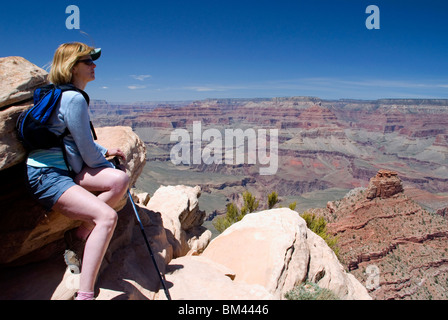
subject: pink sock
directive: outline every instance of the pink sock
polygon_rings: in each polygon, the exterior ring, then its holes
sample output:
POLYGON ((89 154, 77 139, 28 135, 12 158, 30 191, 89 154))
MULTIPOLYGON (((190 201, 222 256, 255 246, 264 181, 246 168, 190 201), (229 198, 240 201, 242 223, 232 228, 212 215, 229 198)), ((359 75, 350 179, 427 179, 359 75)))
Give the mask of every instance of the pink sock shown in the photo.
POLYGON ((79 291, 78 290, 77 295, 75 300, 93 300, 94 298, 94 292, 85 292, 79 291))

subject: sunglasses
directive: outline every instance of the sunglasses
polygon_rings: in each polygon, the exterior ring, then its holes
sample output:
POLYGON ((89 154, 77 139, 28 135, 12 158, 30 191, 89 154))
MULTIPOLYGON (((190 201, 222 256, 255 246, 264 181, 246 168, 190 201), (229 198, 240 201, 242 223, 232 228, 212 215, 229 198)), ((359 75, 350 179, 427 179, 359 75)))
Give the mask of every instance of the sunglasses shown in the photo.
POLYGON ((92 59, 85 59, 83 60, 78 60, 77 63, 83 63, 89 66, 91 66, 95 63, 94 62, 92 59))

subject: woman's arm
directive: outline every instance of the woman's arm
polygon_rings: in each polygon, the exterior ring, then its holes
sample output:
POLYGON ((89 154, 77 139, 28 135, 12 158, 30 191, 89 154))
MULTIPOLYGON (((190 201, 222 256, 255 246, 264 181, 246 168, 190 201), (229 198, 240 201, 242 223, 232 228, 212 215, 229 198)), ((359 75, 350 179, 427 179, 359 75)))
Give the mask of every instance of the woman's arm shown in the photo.
POLYGON ((70 101, 65 114, 64 119, 68 129, 75 142, 78 149, 79 153, 86 165, 92 168, 100 167, 104 166, 111 167, 111 165, 104 156, 108 153, 108 150, 100 145, 95 143, 91 134, 90 123, 90 118, 88 112, 88 105, 84 98, 81 94, 75 94, 70 101))

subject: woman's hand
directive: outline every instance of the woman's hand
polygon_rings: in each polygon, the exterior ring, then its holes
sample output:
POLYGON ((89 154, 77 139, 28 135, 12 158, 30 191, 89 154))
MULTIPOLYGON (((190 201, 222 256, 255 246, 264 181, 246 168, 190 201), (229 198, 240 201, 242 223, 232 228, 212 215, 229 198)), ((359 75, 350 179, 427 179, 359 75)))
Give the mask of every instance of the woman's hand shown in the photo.
POLYGON ((124 162, 126 162, 126 158, 125 154, 119 149, 117 148, 112 148, 107 151, 105 155, 107 157, 119 157, 124 162))
POLYGON ((126 157, 124 153, 119 149, 110 149, 106 152, 105 156, 108 157, 114 157, 113 160, 110 160, 114 165, 116 169, 126 172, 126 170, 125 166, 120 163, 120 158, 123 162, 123 164, 126 160, 126 157))

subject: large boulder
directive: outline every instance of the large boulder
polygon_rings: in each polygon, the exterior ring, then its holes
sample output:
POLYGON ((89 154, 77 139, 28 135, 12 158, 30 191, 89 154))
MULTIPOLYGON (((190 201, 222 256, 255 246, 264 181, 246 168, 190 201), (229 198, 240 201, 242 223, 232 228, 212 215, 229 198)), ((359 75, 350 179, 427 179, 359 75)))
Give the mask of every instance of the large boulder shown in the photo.
MULTIPOLYGON (((202 256, 184 256, 173 260, 167 267, 166 279, 170 284, 170 294, 173 299, 200 300, 270 300, 274 299, 273 295, 264 287, 259 284, 249 284, 244 282, 234 281, 235 273, 223 265, 215 262, 202 256)), ((161 300, 165 297, 160 296, 161 300)))
POLYGON ((9 57, 0 58, 0 88, 3 88, 0 92, 0 109, 6 106, 20 103, 29 99, 32 98, 34 90, 38 87, 48 83, 48 73, 44 70, 31 63, 22 57, 13 56, 9 57))
POLYGON ((308 229, 307 234, 307 241, 310 254, 310 262, 308 268, 308 280, 317 284, 322 288, 326 288, 331 290, 340 298, 348 300, 372 300, 366 289, 353 275, 344 271, 344 268, 335 255, 332 249, 328 247, 323 239, 308 229))
POLYGON ((98 137, 97 143, 98 143, 106 148, 120 148, 126 156, 126 162, 122 164, 125 165, 127 174, 130 178, 130 186, 133 186, 136 182, 142 171, 146 163, 146 146, 145 144, 136 133, 134 133, 131 127, 117 126, 112 127, 103 127, 95 129, 98 137))
POLYGON ((207 213, 203 211, 199 210, 198 200, 201 194, 201 190, 199 186, 191 187, 179 185, 180 186, 161 186, 153 195, 146 206, 146 208, 154 212, 160 213, 163 220, 163 224, 167 231, 168 239, 173 248, 173 258, 184 256, 191 250, 197 254, 202 252, 208 244, 211 238, 211 232, 202 226, 207 213))
POLYGON ((20 163, 26 158, 26 151, 18 140, 15 130, 16 121, 20 113, 28 108, 32 105, 31 99, 32 99, 34 90, 38 87, 43 85, 48 84, 48 73, 44 70, 38 67, 21 57, 8 57, 4 58, 0 58, 0 156, 0 170, 4 170, 20 163))
POLYGON ((281 208, 248 214, 239 222, 226 229, 221 235, 214 239, 204 251, 203 256, 227 267, 235 272, 235 281, 262 285, 277 299, 282 299, 287 292, 306 280, 316 282, 319 286, 332 290, 342 299, 371 299, 366 290, 355 278, 347 274, 335 255, 322 239, 307 228, 306 223, 296 212, 285 208, 281 208))
POLYGON ((18 116, 25 110, 32 106, 29 103, 24 105, 14 106, 0 111, 0 170, 4 170, 12 167, 15 165, 19 164, 25 160, 27 153, 21 142, 18 139, 16 131, 16 124, 18 116))

